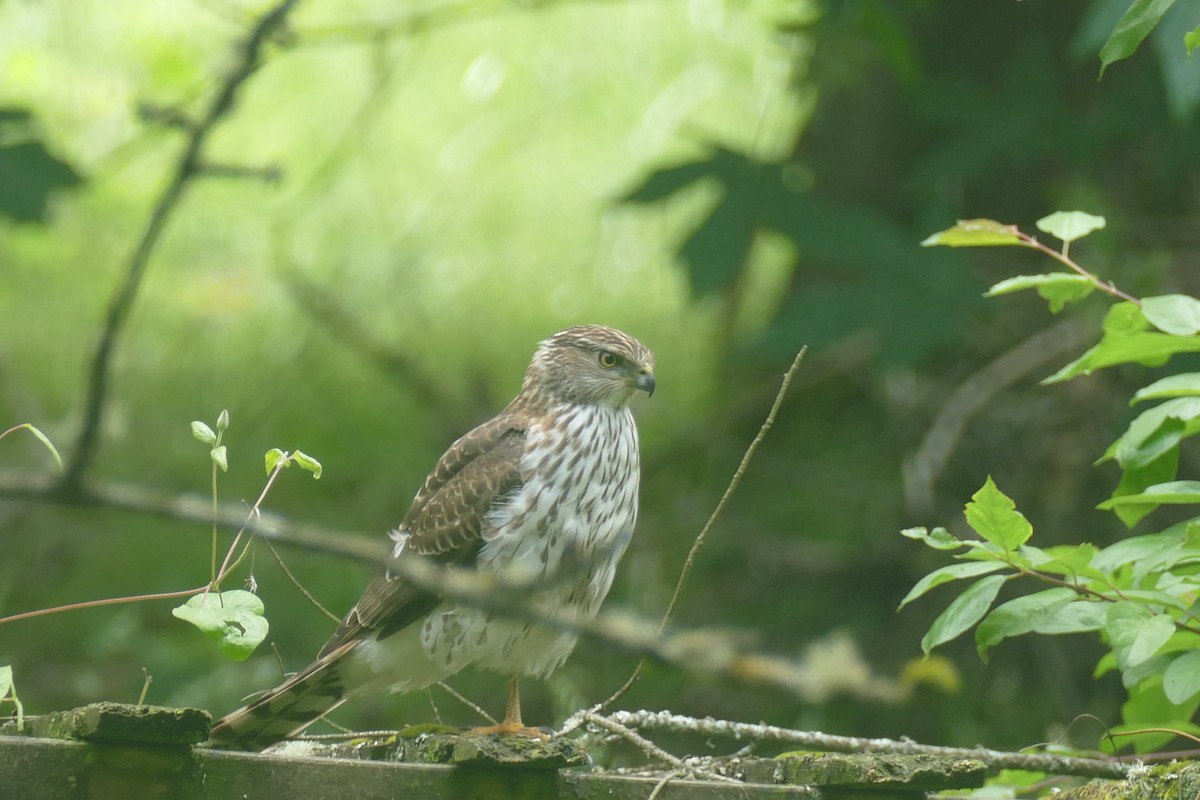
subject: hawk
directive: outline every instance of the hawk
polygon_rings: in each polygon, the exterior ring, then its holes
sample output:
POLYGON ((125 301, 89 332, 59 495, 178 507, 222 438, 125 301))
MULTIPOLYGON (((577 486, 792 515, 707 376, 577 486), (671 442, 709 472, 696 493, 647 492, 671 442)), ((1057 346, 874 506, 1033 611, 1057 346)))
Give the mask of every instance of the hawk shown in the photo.
MULTIPOLYGON (((422 558, 469 568, 529 588, 529 601, 548 613, 563 609, 588 619, 596 613, 609 588, 636 521, 640 472, 637 429, 629 405, 636 392, 654 393, 654 355, 636 339, 610 327, 583 324, 557 333, 540 343, 525 373, 520 392, 501 413, 454 441, 424 482, 399 526, 390 533, 395 559, 422 558)), ((372 691, 409 691, 424 688, 472 664, 508 675, 508 692, 504 722, 480 732, 541 735, 520 720, 519 675, 545 677, 564 662, 576 644, 576 633, 490 612, 419 588, 400 575, 386 570, 377 575, 311 664, 248 705, 218 720, 212 728, 210 742, 219 747, 255 750, 288 738, 350 697, 372 691)))

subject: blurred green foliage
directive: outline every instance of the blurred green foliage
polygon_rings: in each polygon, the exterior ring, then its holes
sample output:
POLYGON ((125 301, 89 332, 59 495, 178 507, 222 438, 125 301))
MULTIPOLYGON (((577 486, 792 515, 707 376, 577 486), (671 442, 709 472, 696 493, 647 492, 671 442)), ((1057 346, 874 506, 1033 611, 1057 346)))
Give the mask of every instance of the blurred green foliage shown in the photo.
MULTIPOLYGON (((625 701, 628 705, 946 742, 1014 746, 1054 738, 1083 711, 1115 720, 1120 688, 1090 676, 1097 652, 1051 642, 1005 642, 984 670, 969 648, 946 647, 955 669, 908 669, 931 617, 893 611, 909 586, 935 563, 897 539, 899 527, 953 521, 990 472, 1046 535, 1106 541, 1121 531, 1093 508, 1116 478, 1089 465, 1128 417, 1122 370, 1049 389, 1035 383, 1071 356, 1002 382, 968 419, 924 503, 905 501, 906 460, 941 423, 940 410, 982 368, 1046 325, 1035 299, 979 302, 999 263, 1012 275, 1021 254, 930 253, 917 243, 959 217, 988 216, 1025 224, 1056 208, 1084 207, 1107 216, 1111 227, 1079 245, 1092 266, 1136 294, 1197 291, 1186 264, 1196 244, 1195 118, 1152 55, 1141 51, 1097 77, 1096 14, 1109 5, 870 1, 587 0, 382 3, 302 2, 202 155, 226 174, 198 177, 165 232, 121 339, 93 478, 205 494, 211 464, 191 441, 188 422, 231 410, 222 498, 252 503, 262 485, 262 453, 273 447, 311 452, 325 467, 321 482, 284 474, 267 505, 296 519, 376 536, 392 525, 447 442, 509 399, 537 340, 566 325, 593 320, 628 329, 657 352, 660 392, 638 408, 644 448, 643 518, 608 603, 652 615, 662 611, 684 555, 765 413, 784 366, 803 343, 812 347, 788 404, 697 565, 678 623, 722 626, 812 666, 814 689, 805 699, 699 681, 654 667, 625 701)), ((262 2, 7 2, 0 4, 0 107, 30 112, 46 156, 82 181, 50 190, 46 223, 0 219, 0 419, 36 424, 70 457, 86 370, 107 305, 180 148, 180 131, 209 101, 262 2)), ((225 662, 161 603, 58 615, 0 627, 0 664, 11 663, 29 711, 138 696, 144 665, 155 676, 149 700, 226 710, 279 677, 267 648, 241 666, 225 662)), ((0 614, 97 597, 187 588, 208 579, 208 530, 105 508, 65 509, 8 499, 0 503, 0 614)), ((585 642, 545 690, 527 689, 527 719, 545 722, 610 694, 636 661, 585 642)), ((330 628, 269 561, 252 565, 284 668, 306 664, 330 628)), ((333 611, 349 608, 368 578, 363 568, 307 553, 284 553, 292 570, 333 611)), ((347 707, 343 722, 376 727, 432 717, 426 696, 347 707)), ((49 472, 44 451, 27 436, 0 442, 0 472, 49 472)), ((496 712, 502 678, 464 673, 453 684, 496 712)), ((432 698, 447 722, 475 722, 470 713, 436 690, 432 698)), ((42 184, 0 185, 0 195, 34 203, 42 184)))

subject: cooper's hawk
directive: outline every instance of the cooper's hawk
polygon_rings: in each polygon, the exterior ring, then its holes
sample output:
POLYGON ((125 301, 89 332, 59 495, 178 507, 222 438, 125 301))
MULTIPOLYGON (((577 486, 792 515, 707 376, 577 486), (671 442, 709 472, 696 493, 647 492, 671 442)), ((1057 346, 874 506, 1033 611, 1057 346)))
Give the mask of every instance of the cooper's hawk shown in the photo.
MULTIPOLYGON (((638 435, 629 404, 637 391, 654 392, 654 356, 640 342, 613 328, 586 324, 561 331, 540 343, 526 372, 520 393, 500 414, 461 437, 443 455, 414 498, 412 506, 392 536, 395 558, 425 557, 514 580, 509 585, 530 586, 530 601, 550 613, 562 608, 585 617, 594 615, 608 590, 637 519, 639 479, 638 435)), ((287 738, 353 695, 375 690, 408 691, 426 687, 472 664, 510 676, 505 720, 489 732, 534 732, 521 723, 518 675, 545 676, 562 664, 575 646, 576 635, 425 592, 399 575, 383 571, 373 581, 312 664, 253 702, 216 722, 210 742, 225 747, 257 750, 287 738)))

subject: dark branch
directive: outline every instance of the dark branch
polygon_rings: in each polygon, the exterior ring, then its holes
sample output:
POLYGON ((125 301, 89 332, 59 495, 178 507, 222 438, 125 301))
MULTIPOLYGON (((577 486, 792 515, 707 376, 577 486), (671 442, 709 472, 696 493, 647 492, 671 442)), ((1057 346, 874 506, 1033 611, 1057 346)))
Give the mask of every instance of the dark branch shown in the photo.
POLYGON ((74 450, 61 482, 61 491, 66 495, 79 494, 82 490, 85 475, 96 455, 103 411, 108 395, 111 367, 118 339, 134 302, 149 260, 172 213, 176 209, 192 179, 198 175, 200 154, 208 137, 218 122, 233 108, 238 91, 259 66, 266 43, 282 26, 286 17, 300 0, 283 0, 260 18, 241 48, 237 61, 226 77, 208 110, 189 131, 186 143, 172 175, 152 211, 144 231, 130 259, 124 280, 110 302, 103 330, 91 362, 82 425, 74 450))

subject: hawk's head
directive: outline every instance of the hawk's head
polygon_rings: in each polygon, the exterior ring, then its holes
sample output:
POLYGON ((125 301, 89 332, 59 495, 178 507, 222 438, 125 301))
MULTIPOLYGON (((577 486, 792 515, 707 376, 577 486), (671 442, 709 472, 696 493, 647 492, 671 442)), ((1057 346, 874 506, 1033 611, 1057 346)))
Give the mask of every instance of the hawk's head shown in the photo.
POLYGON ((653 354, 637 340, 616 329, 597 325, 580 325, 560 332, 541 342, 525 375, 522 393, 533 392, 576 403, 594 403, 615 406, 626 406, 638 389, 652 395, 655 387, 653 354))

